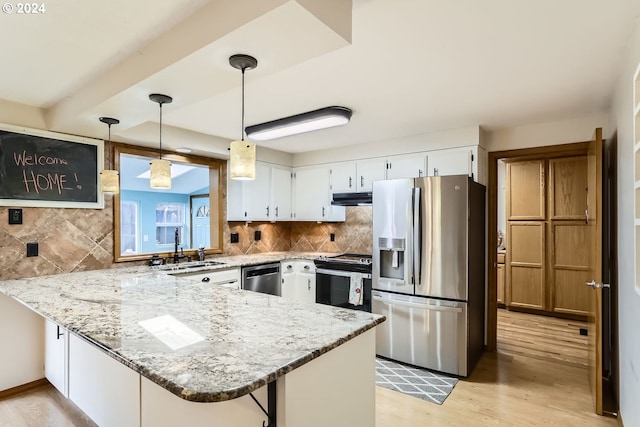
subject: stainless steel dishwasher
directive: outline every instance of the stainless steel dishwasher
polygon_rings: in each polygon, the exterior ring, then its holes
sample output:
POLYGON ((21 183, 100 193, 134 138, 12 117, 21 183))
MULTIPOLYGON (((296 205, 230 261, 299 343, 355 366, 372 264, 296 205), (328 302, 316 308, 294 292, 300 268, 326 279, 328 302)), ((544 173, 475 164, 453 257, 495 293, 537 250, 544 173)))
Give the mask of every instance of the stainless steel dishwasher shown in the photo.
POLYGON ((243 267, 242 270, 242 289, 280 296, 281 294, 280 262, 243 267))

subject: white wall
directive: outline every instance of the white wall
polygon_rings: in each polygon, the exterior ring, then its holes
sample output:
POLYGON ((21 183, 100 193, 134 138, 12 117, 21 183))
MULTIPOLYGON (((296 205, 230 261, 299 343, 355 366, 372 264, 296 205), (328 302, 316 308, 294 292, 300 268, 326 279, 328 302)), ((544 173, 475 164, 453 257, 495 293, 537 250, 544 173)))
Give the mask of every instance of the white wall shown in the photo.
POLYGON ((569 120, 550 122, 498 130, 487 132, 486 143, 486 148, 488 152, 554 145, 587 141, 592 139, 595 128, 599 127, 603 128, 603 137, 606 138, 611 135, 608 124, 609 118, 603 113, 569 120))
POLYGON ((637 66, 640 61, 640 21, 636 17, 636 30, 628 45, 623 66, 620 71, 619 78, 614 97, 610 121, 613 129, 617 129, 618 207, 618 258, 619 306, 619 359, 620 381, 620 411, 625 426, 640 426, 640 296, 635 289, 634 266, 638 261, 638 257, 634 254, 634 217, 633 124, 633 77, 637 66))

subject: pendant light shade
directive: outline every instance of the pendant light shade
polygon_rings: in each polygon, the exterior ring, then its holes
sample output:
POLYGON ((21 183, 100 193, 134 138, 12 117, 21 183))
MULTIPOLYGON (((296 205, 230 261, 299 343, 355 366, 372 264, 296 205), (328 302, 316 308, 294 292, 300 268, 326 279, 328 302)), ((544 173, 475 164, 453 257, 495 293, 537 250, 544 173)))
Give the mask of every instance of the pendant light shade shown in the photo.
POLYGON ((160 130, 159 137, 159 159, 150 161, 150 187, 154 189, 171 189, 171 165, 169 161, 162 159, 162 108, 163 104, 172 102, 172 98, 169 96, 161 94, 150 94, 149 96, 150 100, 159 104, 160 112, 160 119, 159 126, 160 130))
POLYGON ((249 55, 238 54, 230 57, 229 62, 231 66, 242 71, 242 95, 241 140, 231 142, 230 147, 230 163, 229 167, 230 171, 230 178, 238 180, 251 180, 255 179, 256 167, 256 149, 255 144, 244 141, 244 80, 245 70, 252 69, 257 67, 257 60, 249 55))
POLYGON ((111 135, 110 137, 111 126, 119 123, 119 120, 111 117, 100 117, 99 120, 108 125, 109 132, 107 150, 107 167, 110 169, 103 169, 100 173, 100 179, 101 189, 103 193, 112 193, 114 194, 119 192, 119 171, 111 169, 111 158, 112 154, 111 143, 111 135))
POLYGON ((156 189, 171 189, 171 165, 169 161, 162 159, 155 159, 150 161, 150 187, 156 189))
POLYGON ((238 180, 251 180, 255 179, 256 149, 255 144, 244 141, 232 141, 230 147, 230 178, 238 180))

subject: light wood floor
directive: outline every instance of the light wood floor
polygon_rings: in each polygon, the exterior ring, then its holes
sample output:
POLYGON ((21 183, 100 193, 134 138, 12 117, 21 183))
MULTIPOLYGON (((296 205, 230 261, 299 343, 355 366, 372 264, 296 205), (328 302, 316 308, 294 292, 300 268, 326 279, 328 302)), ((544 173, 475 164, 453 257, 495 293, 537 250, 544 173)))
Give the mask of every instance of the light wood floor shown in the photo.
MULTIPOLYGON (((613 427, 617 425, 614 419, 596 416, 593 412, 585 364, 586 356, 586 337, 579 335, 580 322, 563 320, 500 310, 498 320, 498 352, 485 353, 469 378, 460 380, 443 405, 438 405, 376 386, 376 423, 377 427, 428 426, 464 427, 471 426, 512 426, 613 427)), ((46 426, 61 427, 82 427, 95 426, 74 405, 64 398, 50 385, 37 390, 0 401, 0 427, 46 426)))
POLYGON ((616 420, 595 415, 591 398, 586 367, 586 337, 579 335, 579 327, 585 327, 584 323, 500 310, 498 317, 498 351, 494 353, 485 353, 469 378, 460 380, 442 406, 415 399, 381 387, 376 389, 376 423, 377 427, 422 426, 512 426, 613 427, 617 425, 616 420))

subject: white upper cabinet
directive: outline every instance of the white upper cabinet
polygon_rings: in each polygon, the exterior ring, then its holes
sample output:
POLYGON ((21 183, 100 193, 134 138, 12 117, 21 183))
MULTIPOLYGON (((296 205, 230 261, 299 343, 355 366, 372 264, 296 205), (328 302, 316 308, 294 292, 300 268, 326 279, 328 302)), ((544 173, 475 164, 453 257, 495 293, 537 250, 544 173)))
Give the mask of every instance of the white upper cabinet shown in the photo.
POLYGON ((270 204, 271 172, 271 166, 265 163, 260 162, 256 162, 256 176, 254 180, 248 180, 243 182, 244 187, 243 191, 244 195, 245 216, 248 220, 265 221, 271 220, 270 204))
POLYGON ((476 146, 469 146, 451 149, 433 151, 427 153, 427 176, 434 176, 457 175, 465 174, 471 177, 477 182, 486 186, 487 162, 487 156, 486 152, 482 147, 476 146))
POLYGON ((427 164, 428 162, 428 176, 464 175, 465 174, 471 176, 473 172, 472 163, 473 150, 467 149, 461 150, 441 150, 428 153, 427 164))
POLYGON ((270 220, 281 221, 291 220, 292 214, 292 205, 291 201, 292 197, 292 173, 290 168, 281 166, 273 166, 271 170, 271 201, 270 205, 271 209, 270 216, 270 220))
POLYGON ((344 207, 338 206, 331 206, 330 201, 330 166, 322 165, 294 169, 294 214, 293 219, 299 221, 345 221, 345 211, 344 207))
POLYGON ((330 165, 330 184, 332 193, 347 193, 356 191, 356 162, 341 162, 330 165))
POLYGON ((387 158, 387 162, 386 179, 397 179, 421 177, 427 176, 425 175, 426 168, 426 154, 417 154, 419 155, 405 156, 394 156, 387 158))
POLYGON ((356 162, 356 167, 357 174, 356 183, 356 191, 363 192, 372 191, 374 181, 383 180, 386 178, 386 160, 383 158, 376 158, 356 162))
POLYGON ((264 221, 291 220, 291 169, 287 167, 260 162, 256 162, 256 180, 241 181, 228 179, 227 188, 227 221, 264 221))

